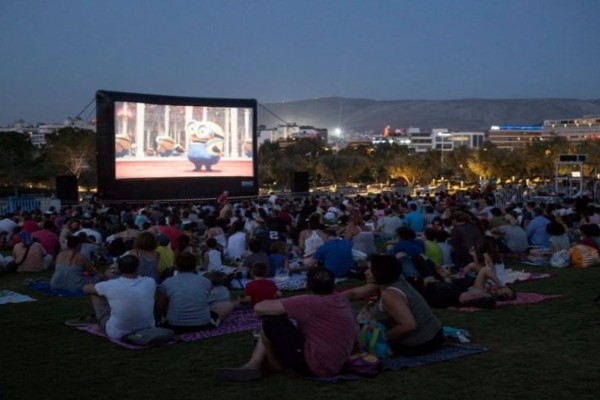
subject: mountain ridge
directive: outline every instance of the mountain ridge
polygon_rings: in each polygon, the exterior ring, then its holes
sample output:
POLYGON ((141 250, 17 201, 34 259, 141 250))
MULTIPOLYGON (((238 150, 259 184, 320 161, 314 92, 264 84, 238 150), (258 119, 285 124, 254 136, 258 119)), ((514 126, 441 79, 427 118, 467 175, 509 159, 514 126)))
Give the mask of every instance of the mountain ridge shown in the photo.
POLYGON ((258 112, 258 124, 273 127, 285 122, 330 129, 340 128, 345 131, 380 133, 389 124, 393 129, 415 127, 427 130, 434 128, 446 128, 456 131, 486 131, 493 125, 533 125, 540 124, 545 120, 575 119, 590 116, 600 116, 600 99, 554 98, 526 98, 500 99, 474 98, 439 100, 379 100, 360 98, 331 97, 306 99, 277 103, 260 104, 258 112))

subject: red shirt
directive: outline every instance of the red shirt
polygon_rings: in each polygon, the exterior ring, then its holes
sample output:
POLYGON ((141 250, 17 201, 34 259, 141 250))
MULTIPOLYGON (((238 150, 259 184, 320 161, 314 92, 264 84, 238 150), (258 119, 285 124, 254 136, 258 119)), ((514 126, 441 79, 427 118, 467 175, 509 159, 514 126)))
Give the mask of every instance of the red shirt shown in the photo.
POLYGON ((246 284, 245 291, 245 295, 251 297, 251 303, 252 307, 256 304, 264 300, 274 299, 278 290, 276 285, 273 281, 266 279, 256 279, 246 284))
POLYGON ((26 232, 32 233, 37 231, 40 230, 38 223, 34 221, 30 220, 24 220, 22 224, 23 230, 28 231, 26 232))
POLYGON ((227 203, 228 201, 228 195, 227 195, 223 193, 222 194, 218 196, 217 201, 218 204, 223 205, 227 203))
POLYGON ((41 229, 31 234, 32 238, 37 239, 44 248, 48 254, 55 256, 57 253, 57 251, 60 247, 59 237, 55 233, 51 231, 46 229, 41 229))
POLYGON ((160 233, 164 234, 169 237, 170 242, 170 246, 173 251, 177 250, 179 245, 178 240, 179 236, 183 234, 181 230, 174 226, 167 225, 165 226, 158 226, 158 229, 160 233))
POLYGON ((307 294, 284 298, 280 300, 289 318, 296 321, 305 338, 304 355, 310 369, 317 377, 332 376, 338 374, 346 361, 352 353, 359 329, 349 301, 341 294, 321 295, 307 294))

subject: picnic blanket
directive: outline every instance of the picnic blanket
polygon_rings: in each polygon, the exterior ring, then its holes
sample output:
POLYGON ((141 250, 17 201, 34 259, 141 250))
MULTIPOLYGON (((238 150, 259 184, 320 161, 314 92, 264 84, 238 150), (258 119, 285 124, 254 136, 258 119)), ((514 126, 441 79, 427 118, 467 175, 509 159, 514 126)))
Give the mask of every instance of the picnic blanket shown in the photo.
POLYGON ((260 326, 260 322, 256 317, 252 308, 235 310, 222 321, 218 328, 199 331, 195 332, 191 332, 180 335, 179 339, 182 341, 187 342, 199 340, 212 337, 225 335, 252 330, 256 329, 260 326))
MULTIPOLYGON (((129 349, 137 350, 138 349, 145 349, 150 347, 137 345, 129 343, 119 340, 108 337, 105 332, 101 329, 99 325, 95 324, 86 324, 88 325, 75 326, 75 328, 81 331, 89 333, 96 336, 102 337, 107 339, 113 343, 129 349)), ((172 341, 166 344, 172 344, 176 343, 178 339, 177 338, 172 341)))
MULTIPOLYGON (((562 295, 546 295, 537 293, 523 292, 517 292, 517 296, 515 300, 499 301, 495 304, 498 307, 513 305, 535 304, 543 301, 549 299, 555 298, 562 297, 562 295)), ((448 309, 450 310, 466 312, 473 312, 482 310, 481 308, 473 307, 449 307, 448 309)))
POLYGON ((449 343, 443 345, 438 351, 428 354, 417 356, 401 356, 389 358, 383 360, 383 369, 396 371, 403 368, 416 367, 433 363, 448 361, 454 359, 481 353, 489 350, 486 348, 477 346, 454 343, 449 343))
MULTIPOLYGON (((210 329, 194 332, 185 333, 177 336, 173 341, 166 344, 173 344, 180 341, 187 342, 195 341, 208 338, 252 330, 258 328, 259 324, 259 320, 255 317, 254 312, 250 309, 245 309, 241 310, 235 310, 223 320, 218 328, 210 329)), ((75 327, 79 330, 98 336, 103 337, 118 345, 122 346, 129 349, 145 349, 149 347, 136 345, 124 342, 120 340, 109 338, 101 328, 96 324, 88 324, 75 327)))
POLYGON ((0 290, 0 304, 18 303, 25 302, 29 302, 36 301, 36 299, 29 296, 12 291, 8 290, 0 290))
POLYGON ((52 289, 49 281, 45 280, 46 281, 33 281, 27 282, 27 286, 32 290, 54 296, 67 297, 80 297, 86 294, 81 290, 71 291, 73 290, 64 290, 52 289))
MULTIPOLYGON (((446 343, 437 351, 429 354, 416 356, 400 356, 388 358, 382 360, 382 367, 383 371, 397 371, 404 368, 416 367, 441 362, 448 361, 454 359, 477 354, 488 351, 487 348, 477 346, 454 343, 446 343)), ((315 380, 325 383, 336 383, 361 379, 361 377, 355 374, 340 374, 332 377, 320 378, 312 378, 315 380)))

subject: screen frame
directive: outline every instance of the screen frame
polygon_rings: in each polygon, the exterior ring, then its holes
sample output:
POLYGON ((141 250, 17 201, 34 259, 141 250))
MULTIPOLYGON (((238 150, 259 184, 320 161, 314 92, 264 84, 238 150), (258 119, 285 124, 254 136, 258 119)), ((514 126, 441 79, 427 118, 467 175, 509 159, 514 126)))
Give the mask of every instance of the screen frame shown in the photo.
POLYGON ((225 190, 229 191, 231 196, 256 196, 258 192, 257 129, 257 99, 208 98, 159 95, 98 90, 96 94, 98 195, 101 199, 112 200, 181 200, 210 198, 216 196, 225 190), (203 175, 199 173, 198 177, 140 178, 116 179, 115 128, 115 104, 120 102, 139 103, 162 105, 203 107, 240 108, 251 109, 252 117, 251 125, 252 135, 252 176, 237 177, 233 176, 221 177, 203 175))

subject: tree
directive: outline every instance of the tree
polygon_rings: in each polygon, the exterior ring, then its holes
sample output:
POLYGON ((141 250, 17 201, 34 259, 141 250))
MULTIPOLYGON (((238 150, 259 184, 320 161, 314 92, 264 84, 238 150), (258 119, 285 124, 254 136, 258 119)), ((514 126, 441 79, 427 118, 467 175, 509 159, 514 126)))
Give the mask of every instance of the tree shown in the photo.
POLYGON ((403 146, 398 146, 397 151, 388 169, 389 173, 392 178, 401 178, 405 180, 409 186, 415 185, 420 179, 423 173, 421 159, 418 153, 413 150, 403 146))
POLYGON ((268 141, 259 146, 257 159, 258 167, 258 177, 260 185, 270 185, 277 181, 277 161, 281 156, 279 144, 268 141))
POLYGON ((33 175, 40 169, 42 159, 40 154, 30 141, 29 135, 17 132, 7 132, 5 133, 0 133, 0 175, 13 189, 14 196, 19 196, 19 190, 25 179, 33 175))
POLYGON ((54 167, 57 175, 74 175, 79 179, 84 171, 86 171, 86 177, 95 176, 96 164, 96 133, 90 130, 68 127, 63 128, 52 134, 46 135, 47 147, 47 159, 51 166, 54 167))
POLYGON ((577 154, 581 154, 586 155, 585 171, 585 175, 588 176, 592 175, 595 176, 600 170, 600 140, 596 139, 597 140, 588 140, 584 142, 579 143, 575 150, 577 154))
POLYGON ((376 146, 373 153, 371 155, 371 166, 373 175, 377 183, 381 180, 387 181, 391 175, 390 171, 394 161, 397 158, 402 154, 402 147, 394 143, 391 144, 387 143, 383 143, 376 146))
POLYGON ((364 158, 356 156, 344 154, 329 154, 319 158, 317 166, 317 171, 323 175, 331 179, 336 184, 344 183, 349 181, 353 175, 356 175, 362 171, 366 162, 364 158))
POLYGON ((526 172, 528 176, 540 176, 543 178, 550 178, 554 176, 555 172, 555 165, 559 154, 568 154, 570 151, 570 147, 565 138, 560 137, 556 137, 549 140, 541 141, 535 141, 527 145, 524 150, 526 165, 526 172))
POLYGON ((445 155, 445 159, 444 163, 443 176, 448 176, 464 180, 469 178, 468 161, 474 150, 465 145, 461 145, 453 149, 453 151, 449 152, 445 155))

